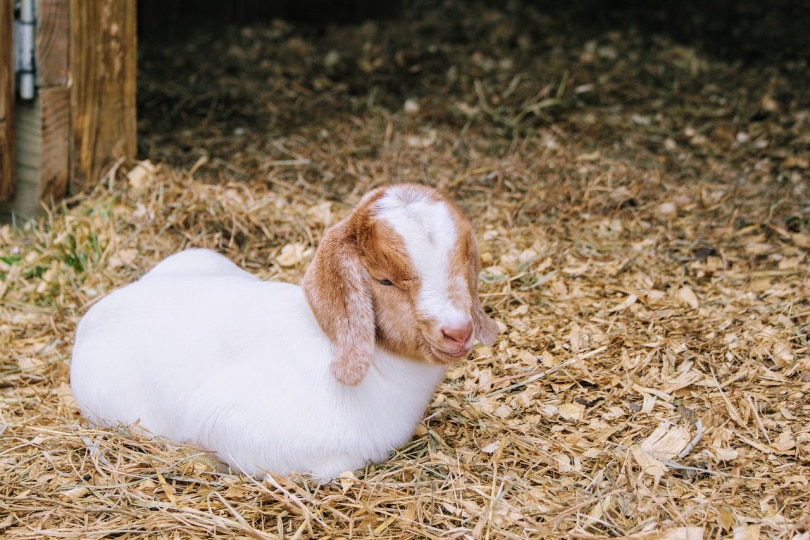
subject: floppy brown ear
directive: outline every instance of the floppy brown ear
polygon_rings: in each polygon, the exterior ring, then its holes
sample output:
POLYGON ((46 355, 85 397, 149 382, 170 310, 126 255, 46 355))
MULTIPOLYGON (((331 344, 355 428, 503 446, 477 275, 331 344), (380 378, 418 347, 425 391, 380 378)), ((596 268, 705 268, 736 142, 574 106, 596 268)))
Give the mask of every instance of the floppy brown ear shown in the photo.
POLYGON ((326 231, 302 283, 307 300, 321 328, 335 347, 335 355, 330 365, 331 374, 341 383, 350 386, 358 385, 363 379, 371 363, 375 348, 375 320, 368 272, 361 264, 355 239, 351 237, 347 221, 342 221, 326 231))
POLYGON ((476 241, 471 231, 468 236, 468 240, 470 263, 470 283, 472 302, 471 316, 472 316, 475 335, 479 341, 485 345, 490 346, 494 344, 497 338, 499 331, 497 323, 486 314, 480 299, 478 289, 478 283, 481 264, 480 263, 480 257, 476 241))

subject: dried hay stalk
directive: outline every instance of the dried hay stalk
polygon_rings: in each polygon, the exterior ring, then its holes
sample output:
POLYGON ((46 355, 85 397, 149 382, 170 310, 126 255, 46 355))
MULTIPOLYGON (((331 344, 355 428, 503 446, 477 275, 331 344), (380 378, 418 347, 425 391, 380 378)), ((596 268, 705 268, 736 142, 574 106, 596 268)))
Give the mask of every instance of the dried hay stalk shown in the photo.
MULTIPOLYGON (((610 33, 584 45, 554 32, 556 26, 539 15, 525 19, 560 47, 534 47, 506 11, 459 22, 490 40, 482 50, 515 63, 507 64, 448 41, 439 49, 458 66, 432 65, 429 45, 413 39, 432 18, 409 18, 385 32, 371 26, 328 30, 324 42, 310 41, 283 23, 225 33, 219 48, 257 72, 239 83, 256 95, 241 96, 216 64, 200 72, 224 77, 208 86, 220 90, 186 96, 180 115, 209 114, 193 134, 145 135, 168 163, 180 163, 188 156, 165 154, 175 147, 209 144, 181 171, 148 163, 120 163, 96 192, 75 199, 40 223, 0 232, 0 419, 0 534, 7 538, 200 538, 220 535, 237 538, 587 538, 622 535, 633 539, 749 538, 807 538, 810 530, 810 408, 808 229, 799 201, 806 200, 806 134, 807 103, 795 102, 788 113, 770 104, 763 122, 741 125, 761 105, 736 91, 741 81, 765 93, 785 81, 704 59, 695 51, 660 40, 648 50, 631 36, 610 33), (136 278, 158 260, 186 246, 212 247, 265 278, 297 281, 323 230, 371 187, 397 179, 430 181, 451 192, 476 220, 484 260, 483 293, 504 331, 495 348, 478 347, 472 359, 452 369, 414 439, 385 462, 321 486, 304 477, 255 479, 221 472, 207 455, 125 431, 91 429, 78 415, 69 392, 67 369, 74 325, 90 304, 114 288, 136 278), (389 99, 402 66, 414 59, 436 92, 399 112, 389 99), (264 113, 288 130, 286 138, 234 131, 227 121, 264 113), (345 112, 355 66, 346 59, 357 58, 357 87, 366 88, 369 76, 387 89, 345 112), (342 80, 311 60, 313 47, 336 47, 339 42, 352 54, 331 54, 329 65, 344 70, 342 80), (683 96, 667 101, 672 85, 650 76, 651 65, 667 81, 678 79, 683 96), (645 108, 649 94, 659 103, 674 103, 662 114, 645 108), (230 101, 232 107, 221 123, 216 104, 230 101), (261 54, 283 68, 269 76, 261 54), (617 132, 607 144, 586 134, 617 132), (576 51, 578 62, 562 59, 556 50, 576 51), (526 80, 535 73, 549 73, 548 80, 526 80), (769 145, 772 129, 782 144, 769 145), (726 92, 722 107, 713 93, 726 92), (405 51, 387 60, 387 50, 405 51)), ((147 82, 143 94, 160 111, 159 92, 147 82)))

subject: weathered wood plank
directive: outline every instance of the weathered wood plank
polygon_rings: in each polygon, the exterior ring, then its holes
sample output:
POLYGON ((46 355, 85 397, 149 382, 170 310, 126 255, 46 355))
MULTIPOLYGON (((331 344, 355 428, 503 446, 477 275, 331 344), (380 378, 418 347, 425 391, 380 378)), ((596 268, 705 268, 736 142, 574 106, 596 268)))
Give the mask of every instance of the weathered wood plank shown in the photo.
POLYGON ((63 86, 68 84, 68 62, 69 32, 69 0, 37 0, 37 9, 36 13, 37 21, 35 45, 36 49, 36 71, 38 87, 63 86))
POLYGON ((98 182, 104 169, 120 157, 134 158, 136 150, 136 111, 135 96, 136 74, 136 0, 101 0, 89 2, 84 0, 70 0, 70 29, 69 64, 72 81, 71 102, 71 123, 72 143, 70 191, 75 193, 98 182))
POLYGON ((69 60, 68 54, 70 38, 69 0, 37 0, 36 56, 37 60, 37 80, 39 89, 41 142, 37 196, 39 201, 51 205, 56 204, 67 195, 70 170, 70 145, 71 135, 69 76, 68 78, 69 60))
POLYGON ((8 202, 13 195, 15 175, 14 156, 14 113, 13 40, 12 26, 13 22, 12 0, 0 0, 0 202, 8 202))
POLYGON ((2 220, 8 221, 12 214, 18 219, 26 220, 35 217, 40 213, 41 209, 37 195, 40 182, 40 170, 42 159, 42 113, 39 99, 28 101, 17 101, 15 111, 15 120, 14 141, 16 152, 14 161, 15 173, 15 179, 14 196, 8 205, 3 205, 3 211, 2 220))
POLYGON ((70 138, 70 90, 63 85, 40 89, 39 94, 41 117, 41 154, 39 168, 39 176, 38 199, 44 203, 51 205, 59 202, 67 195, 70 164, 69 156, 70 152, 69 144, 70 138))

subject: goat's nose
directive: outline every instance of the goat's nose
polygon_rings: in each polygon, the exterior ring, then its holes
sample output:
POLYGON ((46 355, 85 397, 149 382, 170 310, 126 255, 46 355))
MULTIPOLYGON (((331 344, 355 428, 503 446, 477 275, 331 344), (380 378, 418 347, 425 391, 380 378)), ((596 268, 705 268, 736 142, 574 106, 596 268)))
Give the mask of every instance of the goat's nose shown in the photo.
POLYGON ((464 323, 449 325, 442 327, 442 334, 448 339, 459 344, 466 344, 469 340, 473 331, 473 326, 471 322, 464 322, 464 323))

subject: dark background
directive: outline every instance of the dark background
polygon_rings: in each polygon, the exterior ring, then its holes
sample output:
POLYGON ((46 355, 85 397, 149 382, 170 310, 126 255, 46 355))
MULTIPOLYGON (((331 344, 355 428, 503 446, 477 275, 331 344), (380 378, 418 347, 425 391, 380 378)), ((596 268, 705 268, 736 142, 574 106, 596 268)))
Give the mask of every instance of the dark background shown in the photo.
MULTIPOLYGON (((522 10, 532 6, 551 16, 558 17, 563 30, 585 36, 605 31, 633 29, 644 34, 663 34, 722 58, 751 62, 796 59, 800 60, 810 58, 810 3, 806 0, 681 0, 677 2, 654 0, 581 0, 577 1, 531 0, 498 0, 482 4, 477 2, 461 3, 459 8, 474 12, 484 6, 497 8, 519 15, 522 10)), ((315 24, 338 24, 373 19, 395 18, 405 10, 428 12, 438 2, 425 0, 412 2, 400 0, 379 1, 369 0, 281 0, 266 2, 235 0, 227 3, 209 0, 140 0, 138 5, 139 17, 139 34, 142 38, 179 36, 200 25, 255 24, 278 18, 315 24)))

